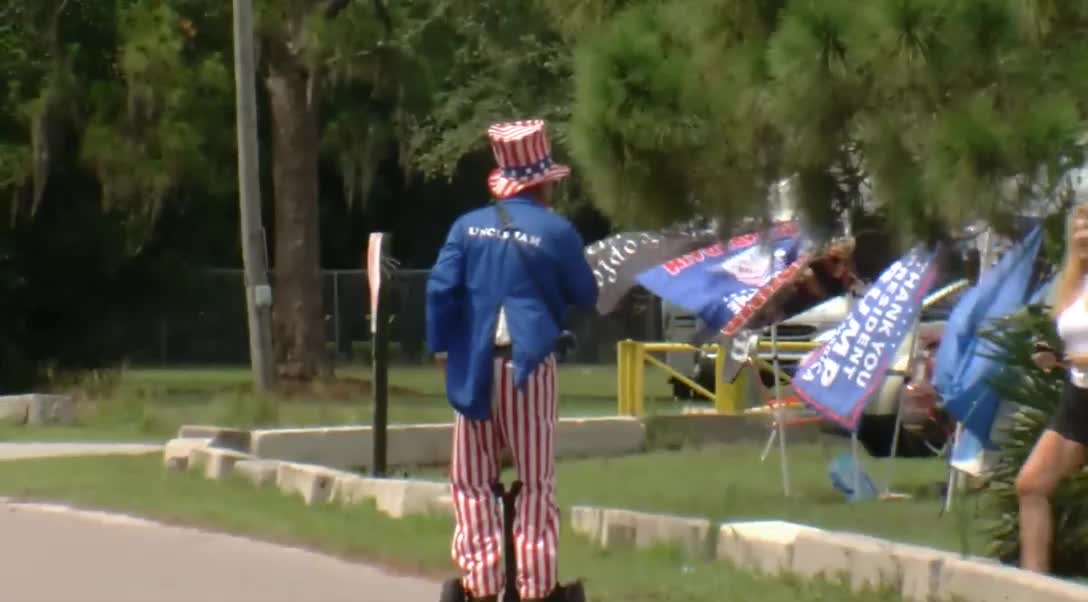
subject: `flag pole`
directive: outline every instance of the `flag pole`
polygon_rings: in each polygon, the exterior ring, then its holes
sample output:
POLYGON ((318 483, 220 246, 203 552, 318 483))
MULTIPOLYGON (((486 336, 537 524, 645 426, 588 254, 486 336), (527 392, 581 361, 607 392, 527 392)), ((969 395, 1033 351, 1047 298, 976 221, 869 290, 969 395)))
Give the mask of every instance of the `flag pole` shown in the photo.
MULTIPOLYGON (((885 494, 890 494, 895 471, 895 465, 901 433, 903 412, 903 401, 902 397, 897 405, 897 411, 893 434, 893 438, 888 461, 889 465, 885 486, 885 494)), ((921 311, 914 324, 913 335, 909 352, 906 373, 914 380, 916 365, 915 357, 917 352, 918 342, 920 337, 921 311)))
MULTIPOLYGON (((853 459, 853 495, 856 499, 860 499, 861 469, 860 455, 859 450, 860 446, 858 433, 860 426, 860 421, 855 426, 851 433, 851 452, 853 459)), ((844 234, 847 239, 852 238, 852 221, 849 211, 844 211, 843 216, 843 224, 844 234)), ((849 316, 855 302, 853 286, 847 292, 846 316, 849 316)))
MULTIPOLYGON (((860 445, 858 432, 860 428, 860 420, 854 427, 851 433, 851 452, 853 459, 853 497, 860 500, 861 472, 860 445)), ((848 293, 847 298, 847 316, 852 311, 855 300, 852 288, 848 293)), ((847 231, 849 234, 849 221, 847 231)))
MULTIPOLYGON (((960 485, 960 473, 953 465, 954 453, 963 431, 963 422, 957 421, 956 428, 952 444, 949 448, 947 457, 949 473, 945 498, 941 513, 942 515, 950 511, 954 500, 954 492, 960 485)), ((975 286, 979 284, 991 265, 994 243, 992 226, 987 223, 987 228, 983 235, 983 248, 981 249, 978 281, 975 286)))

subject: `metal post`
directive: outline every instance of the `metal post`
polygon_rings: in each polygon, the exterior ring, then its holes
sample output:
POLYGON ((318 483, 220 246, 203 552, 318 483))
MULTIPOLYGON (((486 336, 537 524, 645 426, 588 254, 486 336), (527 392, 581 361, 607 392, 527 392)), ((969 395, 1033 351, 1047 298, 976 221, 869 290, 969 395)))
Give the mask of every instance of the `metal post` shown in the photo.
MULTIPOLYGON (((897 405, 897 413, 894 427, 892 443, 889 458, 889 466, 887 478, 885 486, 885 493, 890 493, 894 474, 895 463, 900 437, 900 431, 902 427, 903 407, 903 401, 902 397, 897 405)), ((916 368, 915 356, 917 352, 918 341, 920 337, 920 328, 921 320, 919 317, 914 324, 913 335, 909 351, 906 373, 914 380, 921 382, 924 378, 914 379, 916 368)), ((924 366, 922 371, 924 376, 924 366)))
POLYGON ((237 135, 241 242, 245 271, 245 284, 251 364, 256 391, 267 391, 274 383, 271 326, 272 293, 268 281, 267 259, 262 221, 255 91, 255 63, 253 43, 253 19, 252 0, 233 0, 233 32, 236 92, 236 123, 237 135))
POLYGON ((859 442, 857 429, 851 435, 851 448, 854 461, 853 464, 853 495, 855 500, 860 500, 861 464, 859 450, 859 442))
POLYGON ((954 490, 958 487, 959 481, 959 472, 952 464, 954 450, 961 436, 963 428, 962 423, 957 423, 952 444, 949 448, 948 453, 948 466, 949 474, 946 489, 945 499, 940 514, 943 515, 951 509, 954 501, 954 490))
POLYGON ((384 288, 379 292, 378 313, 378 325, 373 337, 373 391, 374 414, 373 423, 374 436, 373 441, 373 472, 375 476, 384 476, 386 472, 386 443, 388 412, 388 304, 384 302, 387 294, 384 288))
MULTIPOLYGON (((389 293, 389 283, 385 277, 384 269, 380 262, 378 266, 369 266, 370 269, 382 270, 380 286, 378 291, 372 342, 372 363, 373 367, 372 390, 374 407, 373 428, 373 464, 372 471, 374 476, 386 476, 387 454, 388 390, 389 338, 389 328, 390 324, 388 303, 389 293)), ((381 241, 381 257, 387 257, 389 249, 390 234, 383 234, 381 241)))
MULTIPOLYGON (((860 447, 858 435, 858 430, 860 425, 855 427, 851 434, 851 452, 853 459, 853 494, 856 499, 860 499, 861 465, 859 451, 860 447)), ((848 210, 843 212, 843 222, 844 236, 848 238, 852 238, 852 221, 848 210)), ((852 311, 855 299, 854 294, 853 287, 847 291, 847 316, 852 311)))
POLYGON ((775 397, 777 402, 776 419, 778 430, 778 437, 780 456, 780 462, 785 497, 790 497, 790 484, 786 446, 785 418, 785 404, 781 394, 780 368, 779 363, 777 337, 777 322, 771 328, 773 362, 774 374, 775 397))
POLYGON ((340 311, 340 305, 338 281, 339 281, 339 271, 335 269, 332 273, 333 277, 333 284, 334 338, 334 352, 333 356, 335 364, 341 352, 340 311))

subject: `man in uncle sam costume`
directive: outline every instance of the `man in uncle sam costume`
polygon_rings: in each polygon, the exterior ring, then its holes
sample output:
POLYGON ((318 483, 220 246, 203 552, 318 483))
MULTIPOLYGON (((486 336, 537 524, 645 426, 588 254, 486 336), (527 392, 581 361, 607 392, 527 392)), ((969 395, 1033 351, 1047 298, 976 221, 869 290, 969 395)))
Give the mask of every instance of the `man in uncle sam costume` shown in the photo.
POLYGON ((494 124, 487 132, 498 167, 489 175, 488 186, 495 203, 463 215, 454 224, 430 274, 426 295, 428 345, 444 369, 448 400, 456 412, 450 476, 456 523, 451 552, 463 572, 461 582, 469 600, 496 600, 505 587, 501 550, 503 534, 499 503, 490 486, 499 479, 501 450, 509 447, 523 490, 516 503, 515 548, 518 565, 516 588, 523 600, 581 600, 580 585, 560 586, 557 579, 559 512, 555 499, 554 439, 557 422, 556 353, 567 307, 594 308, 598 286, 584 255, 584 242, 573 225, 550 209, 555 183, 571 174, 568 167, 552 161, 549 138, 542 120, 494 124))

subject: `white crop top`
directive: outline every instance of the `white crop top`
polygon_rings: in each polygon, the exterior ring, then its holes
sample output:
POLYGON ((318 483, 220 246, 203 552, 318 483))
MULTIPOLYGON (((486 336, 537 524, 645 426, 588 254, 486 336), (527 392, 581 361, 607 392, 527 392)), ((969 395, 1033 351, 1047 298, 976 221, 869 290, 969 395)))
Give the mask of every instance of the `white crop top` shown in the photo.
POLYGON ((1086 279, 1076 299, 1060 315, 1057 321, 1057 331, 1063 341, 1066 355, 1077 355, 1088 354, 1088 296, 1088 279, 1086 279))

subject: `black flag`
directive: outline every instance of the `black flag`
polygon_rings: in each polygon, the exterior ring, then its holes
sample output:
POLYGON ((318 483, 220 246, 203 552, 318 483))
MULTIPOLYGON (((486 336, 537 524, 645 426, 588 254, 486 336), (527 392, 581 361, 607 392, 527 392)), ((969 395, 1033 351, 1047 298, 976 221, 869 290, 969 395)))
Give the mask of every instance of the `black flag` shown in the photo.
POLYGON ((587 246, 585 250, 585 256, 594 272, 599 290, 597 310, 600 315, 611 313, 630 290, 638 285, 636 278, 640 273, 674 258, 717 241, 719 234, 715 229, 686 227, 676 227, 657 231, 622 232, 587 246))

